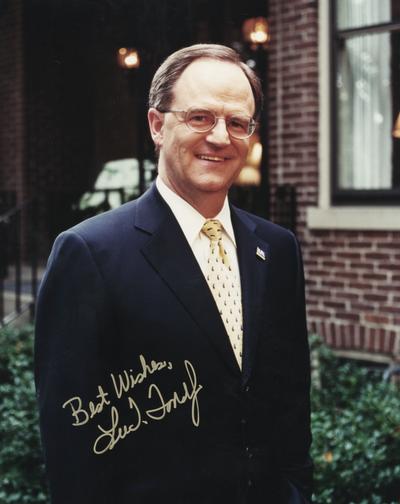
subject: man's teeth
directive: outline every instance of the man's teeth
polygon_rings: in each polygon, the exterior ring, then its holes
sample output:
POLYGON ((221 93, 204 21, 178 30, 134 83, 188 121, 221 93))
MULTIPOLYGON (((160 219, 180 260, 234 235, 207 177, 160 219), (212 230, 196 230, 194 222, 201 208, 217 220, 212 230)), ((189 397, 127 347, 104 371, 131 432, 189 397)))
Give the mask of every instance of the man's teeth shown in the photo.
POLYGON ((224 161, 225 158, 221 157, 214 156, 200 155, 198 157, 203 160, 214 161, 224 161))

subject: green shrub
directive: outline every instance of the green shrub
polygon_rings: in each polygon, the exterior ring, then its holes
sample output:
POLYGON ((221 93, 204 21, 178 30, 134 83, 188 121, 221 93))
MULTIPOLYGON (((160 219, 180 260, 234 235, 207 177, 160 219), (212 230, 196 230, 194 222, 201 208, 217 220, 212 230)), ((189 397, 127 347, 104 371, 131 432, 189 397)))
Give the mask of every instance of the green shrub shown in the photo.
MULTIPOLYGON (((382 381, 382 374, 369 371, 355 364, 341 363, 318 339, 312 338, 313 352, 319 357, 318 376, 314 376, 312 392, 312 416, 313 442, 312 453, 315 465, 315 504, 391 504, 400 502, 400 392, 398 388, 382 381)), ((37 504, 48 502, 43 463, 40 448, 37 410, 33 380, 33 330, 31 326, 20 329, 0 329, 0 458, 0 504, 21 503, 37 504)))
POLYGON ((313 445, 312 450, 315 467, 315 503, 320 504, 387 504, 400 502, 400 389, 382 380, 382 372, 371 371, 354 363, 343 363, 315 339, 311 344, 320 361, 318 381, 314 379, 312 393, 312 412, 313 445))
POLYGON ((42 503, 48 501, 47 496, 44 471, 39 441, 38 418, 33 376, 33 330, 31 326, 21 329, 0 329, 0 440, 0 500, 1 504, 18 503, 42 503))

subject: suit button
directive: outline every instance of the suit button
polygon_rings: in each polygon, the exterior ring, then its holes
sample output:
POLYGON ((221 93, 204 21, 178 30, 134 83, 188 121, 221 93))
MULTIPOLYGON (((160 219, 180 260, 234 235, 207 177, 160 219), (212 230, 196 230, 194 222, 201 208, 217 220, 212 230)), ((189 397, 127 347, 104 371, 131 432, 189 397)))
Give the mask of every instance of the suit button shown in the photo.
POLYGON ((248 393, 250 391, 250 387, 248 384, 245 388, 245 392, 248 393))
POLYGON ((246 446, 245 451, 248 458, 251 459, 253 456, 252 452, 250 450, 249 446, 246 446))
POLYGON ((253 485, 253 481, 249 479, 247 483, 248 485, 248 487, 252 487, 253 485))
POLYGON ((244 418, 241 419, 241 424, 244 425, 248 424, 247 423, 247 420, 244 418))

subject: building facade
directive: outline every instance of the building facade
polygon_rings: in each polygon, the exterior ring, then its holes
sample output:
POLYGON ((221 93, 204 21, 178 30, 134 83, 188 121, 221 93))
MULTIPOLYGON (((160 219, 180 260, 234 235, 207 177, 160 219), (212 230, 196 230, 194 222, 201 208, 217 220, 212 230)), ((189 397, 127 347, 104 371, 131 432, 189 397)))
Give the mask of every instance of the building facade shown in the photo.
MULTIPOLYGON (((41 250, 45 258, 53 235, 69 223, 64 211, 78 195, 90 188, 102 164, 108 160, 133 156, 137 147, 137 125, 142 122, 134 92, 139 84, 115 67, 115 49, 130 40, 147 48, 149 66, 156 64, 150 56, 168 49, 199 41, 230 43, 240 37, 240 25, 245 15, 268 15, 271 38, 267 51, 266 82, 266 129, 263 133, 267 154, 267 182, 261 195, 269 204, 271 220, 280 220, 276 213, 276 188, 284 186, 292 188, 296 196, 296 233, 302 245, 306 278, 309 329, 345 356, 388 364, 400 361, 400 140, 392 136, 392 126, 400 109, 399 0, 364 0, 344 2, 337 0, 272 0, 254 3, 249 13, 235 12, 229 2, 222 2, 223 28, 206 9, 206 1, 187 2, 184 13, 169 3, 170 10, 156 23, 157 39, 149 33, 129 39, 132 31, 128 19, 136 19, 135 2, 129 4, 129 16, 121 15, 128 6, 124 3, 110 15, 100 4, 72 2, 62 15, 48 1, 32 2, 0 2, 0 201, 2 211, 9 205, 8 198, 20 203, 34 196, 40 198, 39 233, 44 237, 41 250), (184 26, 178 38, 165 20, 172 20, 184 26)), ((142 25, 153 19, 155 13, 141 9, 142 25)), ((132 32, 141 32, 138 23, 132 32)))
MULTIPOLYGON (((296 186, 298 208, 297 221, 297 233, 302 245, 307 285, 308 322, 311 331, 322 336, 327 343, 345 356, 386 363, 398 362, 400 358, 400 199, 398 191, 399 158, 393 157, 393 185, 390 198, 378 197, 378 189, 367 194, 368 184, 359 191, 366 199, 359 201, 360 194, 349 195, 344 201, 334 201, 332 170, 335 162, 343 161, 338 154, 331 131, 335 124, 334 115, 339 106, 332 98, 340 70, 333 76, 332 45, 335 38, 332 2, 325 0, 269 0, 271 33, 268 104, 270 119, 270 181, 272 190, 277 184, 287 183, 296 186)), ((397 85, 400 61, 397 53, 392 55, 391 89, 397 85)), ((398 21, 398 2, 388 2, 389 18, 383 18, 384 23, 398 21)), ((392 127, 399 109, 395 88, 392 93, 394 116, 390 112, 389 123, 392 127)), ((390 128, 386 135, 394 151, 399 148, 390 128)), ((368 15, 373 6, 370 2, 352 2, 363 7, 368 15)), ((358 25, 359 32, 345 33, 354 37, 372 36, 362 32, 358 25)), ((379 160, 375 157, 374 171, 380 171, 379 160)), ((378 24, 382 19, 371 19, 368 24, 378 24)), ((394 31, 390 31, 392 43, 397 40, 394 31)), ((336 121, 338 131, 344 124, 336 121)), ((372 147, 367 155, 373 157, 372 147)), ((353 142, 352 149, 360 148, 353 142)), ((368 141, 362 148, 368 150, 368 141)))

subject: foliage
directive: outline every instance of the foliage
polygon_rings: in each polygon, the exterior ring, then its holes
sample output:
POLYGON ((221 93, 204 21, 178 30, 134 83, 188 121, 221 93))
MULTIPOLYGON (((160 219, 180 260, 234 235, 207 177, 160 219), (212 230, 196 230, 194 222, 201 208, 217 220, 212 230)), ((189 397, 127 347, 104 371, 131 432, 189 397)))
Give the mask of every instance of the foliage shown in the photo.
MULTIPOLYGON (((383 381, 381 372, 372 371, 353 363, 343 363, 330 352, 316 337, 311 340, 313 355, 318 357, 319 364, 313 377, 312 400, 313 455, 315 466, 315 504, 387 504, 398 503, 400 498, 400 392, 398 388, 383 381)), ((0 329, 0 439, 0 503, 37 504, 47 502, 47 492, 39 440, 38 419, 33 380, 33 328, 29 326, 22 329, 0 329)))
POLYGON ((44 470, 39 442, 38 419, 33 376, 33 328, 29 326, 22 329, 0 329, 0 437, 2 441, 0 447, 0 502, 5 504, 14 503, 33 503, 37 504, 47 502, 44 470))
POLYGON ((318 356, 319 364, 319 376, 314 376, 312 394, 313 455, 315 467, 315 503, 320 504, 383 504, 398 503, 400 499, 400 391, 397 387, 382 380, 382 373, 358 365, 354 362, 344 363, 318 341, 315 337, 312 341, 313 354, 318 356))

